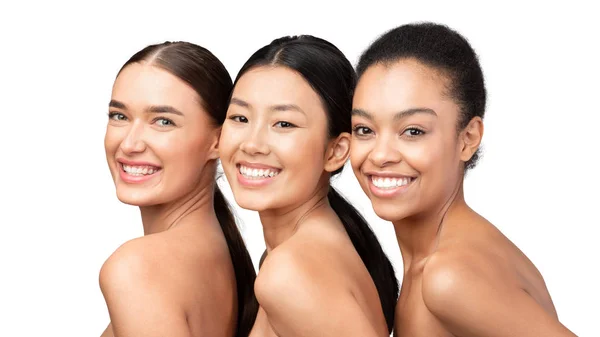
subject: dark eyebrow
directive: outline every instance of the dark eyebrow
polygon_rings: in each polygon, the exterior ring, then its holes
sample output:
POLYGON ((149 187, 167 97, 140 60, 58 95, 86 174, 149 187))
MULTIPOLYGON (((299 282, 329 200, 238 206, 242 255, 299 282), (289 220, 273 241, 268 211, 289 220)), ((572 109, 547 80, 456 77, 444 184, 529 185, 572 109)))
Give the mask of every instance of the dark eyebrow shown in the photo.
MULTIPOLYGON (((171 106, 150 106, 147 110, 146 112, 151 113, 170 113, 179 115, 183 116, 183 113, 171 106)), ((127 108, 125 104, 119 101, 115 100, 111 100, 109 103, 109 107, 112 107, 120 109, 126 110, 127 108)))
POLYGON ((373 120, 373 116, 364 110, 360 109, 352 109, 351 114, 353 116, 358 116, 363 117, 370 120, 373 120))
MULTIPOLYGON (((273 112, 286 111, 297 111, 302 113, 305 114, 305 113, 298 105, 292 104, 280 104, 276 105, 273 105, 269 107, 269 111, 273 112)), ((238 98, 232 97, 230 101, 230 104, 232 104, 249 109, 251 108, 251 105, 247 102, 238 98)))
POLYGON ((282 104, 278 105, 274 105, 269 108, 269 110, 274 111, 296 111, 306 115, 306 113, 298 106, 294 104, 282 104))
POLYGON ((232 97, 230 101, 230 104, 232 104, 240 106, 245 108, 249 108, 250 106, 250 104, 240 99, 233 97, 232 97))
POLYGON ((126 110, 126 105, 123 103, 115 100, 111 100, 109 103, 109 107, 112 107, 126 110))
MULTIPOLYGON (((393 120, 396 121, 409 116, 416 114, 422 113, 429 114, 433 115, 437 117, 437 115, 435 111, 431 109, 427 108, 410 108, 412 109, 407 109, 399 112, 394 115, 393 120)), ((353 109, 351 113, 354 116, 358 116, 363 117, 370 120, 373 120, 373 116, 365 110, 359 109, 353 109)))
POLYGON ((406 117, 414 115, 423 113, 432 115, 436 117, 437 117, 437 113, 433 110, 428 108, 410 108, 412 109, 407 109, 399 112, 395 114, 393 120, 397 121, 406 117))
POLYGON ((182 116, 184 115, 182 112, 171 106, 162 105, 160 106, 150 106, 147 110, 147 112, 152 113, 170 113, 182 116))

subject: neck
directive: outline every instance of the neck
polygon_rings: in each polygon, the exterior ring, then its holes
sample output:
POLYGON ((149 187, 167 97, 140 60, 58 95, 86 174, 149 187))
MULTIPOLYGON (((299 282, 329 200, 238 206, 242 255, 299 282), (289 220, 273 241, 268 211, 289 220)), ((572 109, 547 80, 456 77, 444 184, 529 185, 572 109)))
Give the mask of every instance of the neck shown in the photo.
POLYGON ((461 179, 450 195, 441 201, 437 207, 429 209, 416 215, 395 221, 392 221, 403 260, 405 272, 414 264, 419 262, 428 257, 435 251, 442 228, 446 218, 451 217, 453 212, 467 206, 464 199, 463 188, 463 183, 461 179))
POLYGON ((204 177, 202 177, 194 189, 183 196, 171 202, 149 206, 141 206, 140 208, 144 230, 144 235, 152 234, 165 231, 190 221, 194 221, 199 218, 206 220, 208 218, 217 221, 213 203, 213 195, 215 187, 214 176, 214 172, 205 172, 204 177))
POLYGON ((298 229, 302 222, 311 217, 324 212, 333 211, 328 201, 327 196, 329 189, 329 177, 326 177, 325 181, 320 181, 319 186, 309 198, 301 203, 278 209, 270 209, 259 212, 260 219, 262 224, 265 242, 268 251, 270 251, 291 237, 298 229))

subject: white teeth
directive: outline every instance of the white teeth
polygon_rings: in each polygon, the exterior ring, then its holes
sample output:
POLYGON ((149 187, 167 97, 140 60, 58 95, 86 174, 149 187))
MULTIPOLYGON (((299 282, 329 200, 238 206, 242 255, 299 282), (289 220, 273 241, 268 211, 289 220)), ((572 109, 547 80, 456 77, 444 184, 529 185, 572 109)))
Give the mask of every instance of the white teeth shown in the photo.
POLYGON ((280 172, 276 170, 266 169, 254 169, 250 168, 240 165, 239 171, 244 177, 249 178, 255 178, 253 179, 263 178, 274 177, 280 172))
POLYGON ((371 176, 371 180, 374 186, 378 188, 384 189, 388 189, 395 188, 408 185, 411 181, 411 178, 385 178, 373 176, 371 176))
POLYGON ((131 175, 136 176, 149 175, 154 173, 158 171, 160 169, 159 168, 148 166, 134 166, 126 165, 122 165, 124 171, 128 174, 131 175))

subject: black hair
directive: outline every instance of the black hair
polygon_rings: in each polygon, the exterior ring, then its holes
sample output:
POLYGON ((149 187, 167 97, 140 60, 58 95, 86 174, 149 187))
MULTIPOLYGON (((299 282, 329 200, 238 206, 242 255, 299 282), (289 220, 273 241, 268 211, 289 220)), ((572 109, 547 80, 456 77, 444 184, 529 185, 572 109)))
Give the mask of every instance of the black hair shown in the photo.
MULTIPOLYGON (((486 101, 486 91, 483 73, 477 55, 467 40, 457 32, 444 25, 428 22, 402 25, 387 32, 374 41, 360 57, 357 67, 359 79, 370 66, 382 63, 386 65, 403 59, 413 58, 422 63, 442 71, 450 81, 448 92, 449 96, 455 100, 462 110, 457 125, 458 130, 463 130, 474 117, 484 117, 486 101)), ((474 168, 480 156, 480 149, 465 163, 465 170, 474 168)))
MULTIPOLYGON (((122 66, 121 71, 129 64, 146 62, 165 70, 182 80, 192 87, 199 96, 202 107, 208 112, 216 125, 221 125, 225 120, 229 97, 233 87, 231 77, 222 63, 208 50, 200 46, 186 42, 166 42, 149 46, 136 53, 122 66)), ((247 337, 254 323, 258 310, 258 303, 254 294, 253 287, 256 275, 252 262, 229 206, 218 186, 215 183, 214 198, 214 209, 228 246, 235 274, 237 293, 237 308, 238 312, 235 337, 247 337)))
MULTIPOLYGON (((351 64, 340 50, 328 41, 310 35, 302 35, 279 38, 255 52, 243 66, 237 76, 234 85, 245 73, 254 68, 262 66, 282 66, 291 69, 300 74, 320 97, 327 114, 329 136, 333 138, 344 132, 351 133, 351 119, 352 99, 357 80, 356 74, 351 64)), ((366 221, 355 208, 351 205, 330 185, 328 195, 329 203, 342 222, 356 250, 370 274, 377 289, 389 332, 393 329, 395 307, 399 289, 394 270, 372 230, 366 221)), ((342 171, 343 166, 331 174, 336 175, 342 171)))

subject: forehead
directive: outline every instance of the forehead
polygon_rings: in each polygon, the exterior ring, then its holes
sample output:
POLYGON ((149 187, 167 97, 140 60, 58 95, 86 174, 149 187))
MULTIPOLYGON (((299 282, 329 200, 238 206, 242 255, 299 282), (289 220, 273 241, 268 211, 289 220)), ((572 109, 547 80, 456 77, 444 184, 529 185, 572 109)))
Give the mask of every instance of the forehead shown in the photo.
POLYGON ((395 113, 403 110, 415 108, 429 108, 437 112, 446 110, 459 109, 451 98, 447 95, 448 79, 442 72, 413 59, 403 59, 387 64, 379 63, 368 68, 358 82, 353 101, 353 109, 362 109, 373 113, 384 112, 395 113))
POLYGON ((324 112, 320 98, 310 85, 300 74, 293 70, 282 66, 263 66, 252 69, 241 76, 236 85, 233 92, 233 96, 243 100, 255 107, 265 107, 283 104, 296 104, 306 112, 312 111, 316 109, 324 112))
POLYGON ((112 99, 123 102, 127 105, 171 105, 183 108, 192 105, 198 105, 199 98, 194 89, 176 76, 158 67, 146 64, 134 63, 125 67, 117 77, 113 86, 112 95, 112 99))

